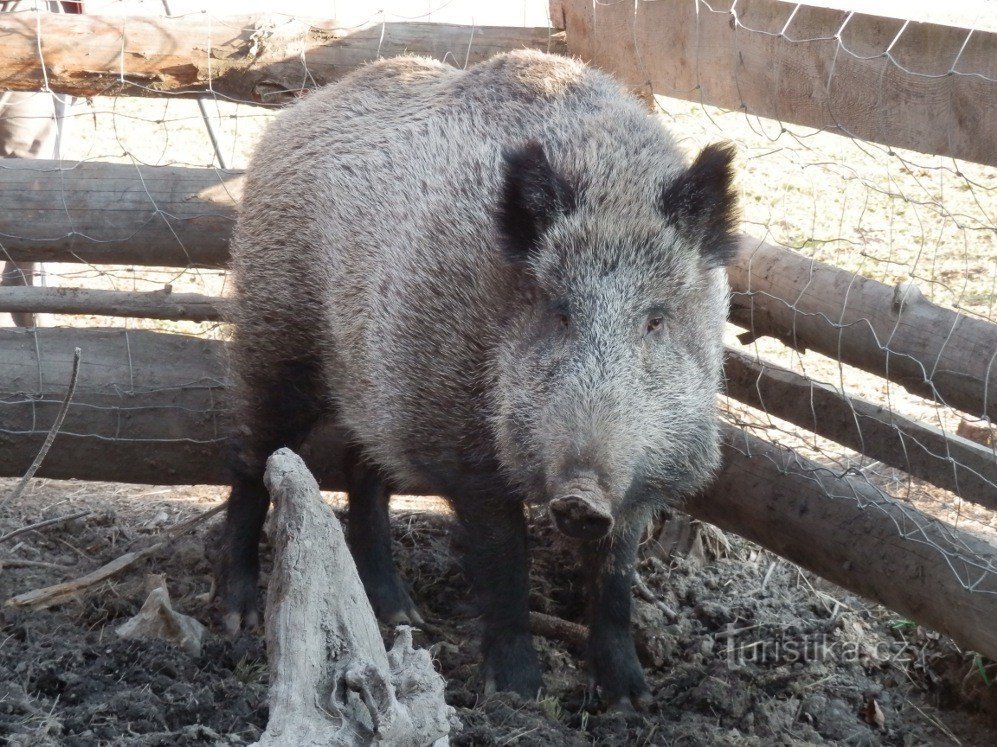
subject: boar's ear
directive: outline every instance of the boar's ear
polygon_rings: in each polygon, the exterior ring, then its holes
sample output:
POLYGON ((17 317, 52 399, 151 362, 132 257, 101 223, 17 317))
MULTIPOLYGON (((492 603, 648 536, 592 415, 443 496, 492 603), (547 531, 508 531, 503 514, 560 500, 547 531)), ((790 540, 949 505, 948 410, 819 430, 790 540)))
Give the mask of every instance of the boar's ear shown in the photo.
POLYGON ((735 154, 734 146, 727 143, 708 145, 689 167, 664 187, 661 197, 660 208, 664 216, 695 237, 700 243, 703 256, 709 266, 719 267, 729 265, 737 251, 736 229, 738 220, 737 200, 733 185, 733 171, 732 164, 735 154))
POLYGON ((543 234, 559 216, 566 214, 574 208, 575 200, 574 190, 552 167, 540 143, 531 141, 522 146, 503 151, 503 180, 497 213, 499 231, 508 252, 515 258, 523 258, 530 252, 536 249, 543 234))

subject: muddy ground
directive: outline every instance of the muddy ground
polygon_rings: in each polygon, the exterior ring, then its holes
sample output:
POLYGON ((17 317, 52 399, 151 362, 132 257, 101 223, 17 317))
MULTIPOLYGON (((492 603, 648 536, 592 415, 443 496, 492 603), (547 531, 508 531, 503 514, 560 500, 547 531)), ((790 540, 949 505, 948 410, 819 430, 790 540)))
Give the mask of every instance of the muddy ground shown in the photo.
MULTIPOLYGON (((636 611, 637 636, 655 700, 650 712, 639 718, 604 713, 589 689, 583 662, 568 643, 538 637, 548 692, 542 700, 530 703, 505 694, 484 698, 476 667, 474 612, 448 540, 448 517, 434 504, 402 501, 394 522, 397 561, 435 630, 420 635, 448 681, 447 696, 464 724, 452 743, 469 745, 634 744, 741 745, 806 744, 879 745, 994 744, 997 727, 997 670, 934 634, 828 585, 735 536, 711 544, 723 557, 663 559, 652 542, 645 546, 639 574, 644 584, 636 611)), ((15 745, 153 745, 242 744, 254 741, 267 722, 267 671, 263 642, 250 634, 231 641, 221 635, 215 613, 196 597, 209 589, 211 522, 204 523, 143 563, 94 588, 82 599, 45 611, 0 611, 0 740, 15 745), (208 624, 211 631, 198 658, 165 643, 120 641, 113 630, 142 606, 146 572, 165 573, 176 607, 208 624)), ((83 574, 120 555, 156 541, 166 528, 218 504, 217 489, 162 489, 41 481, 16 504, 0 507, 0 535, 40 519, 90 510, 86 517, 22 535, 0 546, 0 598, 83 574)), ((581 621, 580 570, 540 518, 533 524, 533 610, 581 621)), ((12 481, 0 481, 0 496, 8 494, 12 481)))

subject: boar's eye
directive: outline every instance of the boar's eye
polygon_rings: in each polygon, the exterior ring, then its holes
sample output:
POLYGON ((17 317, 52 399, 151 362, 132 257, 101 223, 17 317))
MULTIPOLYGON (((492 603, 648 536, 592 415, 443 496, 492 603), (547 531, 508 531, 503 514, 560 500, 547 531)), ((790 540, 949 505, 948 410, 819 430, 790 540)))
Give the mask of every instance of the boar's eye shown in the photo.
POLYGON ((554 325, 560 328, 568 328, 571 324, 571 320, 568 308, 566 304, 562 302, 554 302, 549 308, 550 318, 554 325))
POLYGON ((663 325, 663 316, 651 316, 646 323, 646 334, 650 334, 660 330, 663 325))

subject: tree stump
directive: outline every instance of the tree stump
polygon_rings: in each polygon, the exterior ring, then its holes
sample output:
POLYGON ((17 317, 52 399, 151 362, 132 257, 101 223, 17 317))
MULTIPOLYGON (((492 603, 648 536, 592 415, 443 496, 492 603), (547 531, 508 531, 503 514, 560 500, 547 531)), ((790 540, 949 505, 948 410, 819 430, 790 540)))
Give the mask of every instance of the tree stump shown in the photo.
POLYGON ((316 481, 299 456, 288 449, 280 449, 268 459, 265 481, 274 503, 273 530, 275 561, 269 583, 265 617, 270 682, 268 727, 257 745, 268 746, 368 745, 381 744, 421 746, 447 743, 450 729, 460 727, 453 708, 444 703, 445 680, 434 669, 428 651, 413 649, 411 628, 400 626, 391 650, 386 652, 371 605, 368 601, 338 519, 322 498, 316 481))

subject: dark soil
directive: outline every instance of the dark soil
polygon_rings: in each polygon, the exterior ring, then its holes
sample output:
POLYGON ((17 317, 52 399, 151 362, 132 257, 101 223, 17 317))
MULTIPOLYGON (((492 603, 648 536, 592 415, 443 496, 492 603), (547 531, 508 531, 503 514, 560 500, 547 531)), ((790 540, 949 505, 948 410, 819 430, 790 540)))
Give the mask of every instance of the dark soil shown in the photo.
MULTIPOLYGON (((474 612, 449 544, 447 515, 425 511, 395 515, 396 559, 432 627, 416 640, 430 649, 448 682, 447 700, 457 708, 464 728, 451 739, 457 745, 646 744, 731 745, 818 744, 866 745, 995 744, 997 685, 991 685, 995 671, 946 640, 831 587, 750 544, 730 537, 725 558, 663 560, 645 551, 639 572, 646 587, 636 604, 635 625, 655 704, 642 716, 605 713, 589 687, 583 659, 565 642, 538 638, 548 694, 537 702, 502 694, 485 698, 478 678, 474 612)), ((214 544, 207 523, 112 581, 93 588, 82 600, 44 611, 26 612, 4 607, 0 613, 0 741, 15 745, 158 745, 241 744, 255 741, 267 723, 267 671, 263 640, 250 634, 231 641, 221 635, 215 613, 199 597, 210 588, 210 567, 204 548, 214 544), (211 628, 198 658, 162 641, 121 641, 113 630, 143 605, 146 572, 165 573, 175 607, 211 628)), ((214 505, 218 491, 169 490, 48 482, 0 514, 0 534, 36 520, 87 509, 94 512, 83 519, 26 534, 0 547, 0 559, 60 564, 68 568, 4 566, 0 572, 0 598, 80 575, 160 536, 164 528, 214 505)), ((581 622, 581 574, 570 553, 539 519, 534 523, 533 609, 581 622)))

